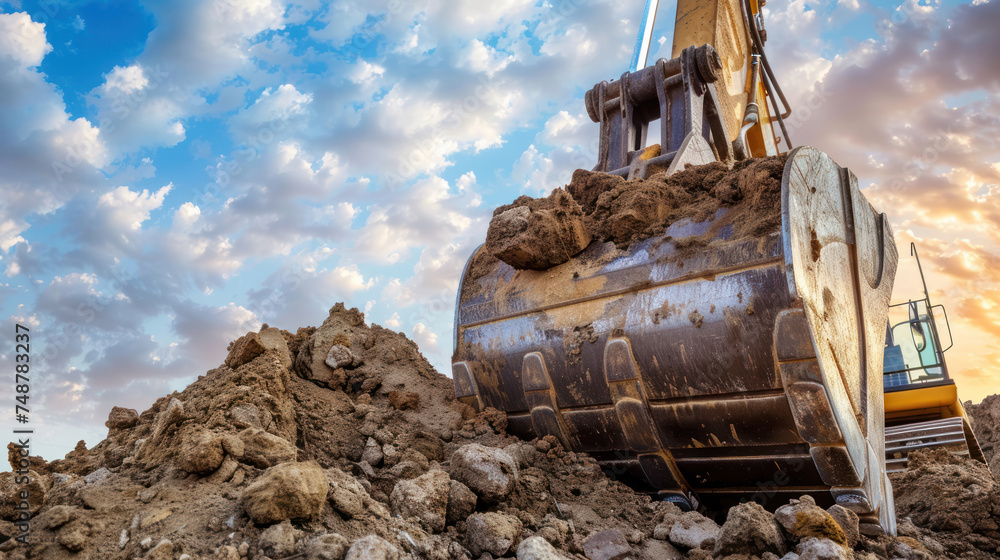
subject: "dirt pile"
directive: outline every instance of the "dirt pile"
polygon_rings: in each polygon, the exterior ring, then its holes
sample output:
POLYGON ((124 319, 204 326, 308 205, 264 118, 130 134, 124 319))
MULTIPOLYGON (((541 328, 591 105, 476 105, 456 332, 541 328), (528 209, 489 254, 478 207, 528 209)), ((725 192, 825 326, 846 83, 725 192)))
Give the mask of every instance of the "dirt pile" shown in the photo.
MULTIPOLYGON (((605 475, 590 457, 565 451, 552 436, 526 443, 505 435, 506 417, 491 408, 478 414, 454 398, 451 380, 433 370, 414 344, 398 333, 365 323, 362 313, 337 304, 321 327, 288 332, 266 327, 233 342, 225 364, 206 373, 183 391, 164 396, 143 413, 117 407, 108 415, 108 438, 89 449, 82 443, 62 460, 24 459, 31 471, 29 543, 19 543, 17 486, 10 472, 0 476, 0 560, 46 559, 251 560, 431 559, 436 560, 651 559, 938 558, 960 549, 967 555, 988 550, 993 537, 983 535, 983 545, 943 520, 953 512, 932 500, 922 502, 903 498, 915 521, 944 534, 912 529, 914 536, 899 539, 859 537, 856 517, 842 508, 825 511, 805 497, 772 514, 753 503, 710 518, 640 494, 605 475)), ((973 471, 937 482, 944 488, 961 488, 983 504, 994 504, 992 482, 973 471)), ((979 507, 982 518, 969 531, 990 531, 983 524, 996 515, 979 507)), ((939 467, 917 460, 918 469, 964 469, 964 463, 939 467)), ((12 448, 9 459, 20 465, 18 448, 12 448)))
POLYGON ((913 523, 904 522, 900 524, 900 535, 920 540, 936 557, 959 558, 1000 558, 1000 488, 985 465, 977 461, 954 455, 943 449, 910 452, 907 470, 890 475, 893 486, 896 509, 899 519, 909 518, 913 523))
POLYGON ((620 177, 605 173, 577 170, 566 189, 556 189, 546 198, 538 199, 522 196, 509 205, 496 208, 488 233, 485 248, 487 253, 518 269, 546 269, 565 262, 587 247, 591 240, 614 243, 618 248, 626 248, 635 241, 663 234, 670 225, 685 218, 698 222, 715 218, 723 207, 729 210, 715 222, 707 233, 696 238, 675 241, 680 249, 705 244, 725 228, 731 228, 730 238, 758 236, 774 231, 780 224, 780 192, 785 156, 738 161, 731 169, 721 163, 693 166, 669 176, 662 172, 642 180, 626 181, 620 177))
POLYGON ((978 404, 973 404, 968 400, 964 405, 966 412, 970 416, 977 439, 992 470, 995 465, 1000 466, 996 462, 997 450, 1000 445, 1000 395, 990 395, 978 404))

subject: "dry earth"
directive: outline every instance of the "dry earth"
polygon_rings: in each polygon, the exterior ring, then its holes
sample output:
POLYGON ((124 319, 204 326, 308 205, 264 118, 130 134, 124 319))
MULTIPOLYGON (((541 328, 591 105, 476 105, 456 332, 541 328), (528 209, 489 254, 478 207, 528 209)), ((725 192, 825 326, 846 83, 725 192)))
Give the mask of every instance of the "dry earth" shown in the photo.
POLYGON ((365 322, 361 312, 337 304, 321 327, 290 333, 267 327, 234 343, 225 364, 207 373, 181 392, 165 396, 143 413, 116 407, 110 414, 108 438, 89 449, 82 443, 63 460, 32 459, 31 534, 28 545, 17 542, 15 486, 11 473, 0 474, 2 558, 191 560, 198 559, 490 559, 654 559, 990 558, 997 552, 1000 491, 983 465, 941 454, 917 454, 909 471, 893 477, 901 521, 900 538, 859 536, 856 516, 838 507, 825 511, 804 498, 770 513, 755 504, 743 504, 714 519, 648 498, 607 477, 590 457, 565 451, 552 439, 521 442, 504 434, 505 416, 491 409, 479 414, 454 399, 450 380, 432 369, 413 344, 402 335, 365 322))

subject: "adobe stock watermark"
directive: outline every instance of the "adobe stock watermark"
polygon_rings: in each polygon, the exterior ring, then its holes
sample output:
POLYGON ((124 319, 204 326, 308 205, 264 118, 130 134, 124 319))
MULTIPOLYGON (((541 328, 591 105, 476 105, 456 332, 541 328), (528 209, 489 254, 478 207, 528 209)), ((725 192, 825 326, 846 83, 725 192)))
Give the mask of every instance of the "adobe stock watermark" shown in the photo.
POLYGON ((896 177, 887 187, 888 192, 895 195, 899 194, 905 190, 909 183, 936 164, 941 157, 953 149, 955 142, 953 138, 953 128, 950 124, 947 130, 938 129, 938 133, 934 136, 932 141, 928 142, 923 150, 919 155, 909 158, 896 175, 896 177))
POLYGON ((384 9, 369 15, 374 20, 362 26, 357 32, 353 34, 347 45, 356 55, 360 55, 378 36, 384 32, 392 20, 400 15, 406 7, 412 4, 412 1, 396 0, 389 0, 384 9))
MULTIPOLYGON (((785 127, 789 134, 806 126, 809 121, 821 111, 831 98, 827 90, 824 82, 816 82, 815 86, 810 91, 803 100, 791 106, 791 113, 788 118, 784 119, 785 127)), ((780 132, 780 127, 775 126, 775 132, 780 132)))
MULTIPOLYGON (((28 14, 32 23, 46 25, 61 12, 62 7, 60 2, 53 0, 40 0, 36 3, 39 9, 28 14)), ((29 29, 29 24, 24 22, 19 30, 21 37, 28 39, 32 39, 36 37, 36 31, 29 29)))

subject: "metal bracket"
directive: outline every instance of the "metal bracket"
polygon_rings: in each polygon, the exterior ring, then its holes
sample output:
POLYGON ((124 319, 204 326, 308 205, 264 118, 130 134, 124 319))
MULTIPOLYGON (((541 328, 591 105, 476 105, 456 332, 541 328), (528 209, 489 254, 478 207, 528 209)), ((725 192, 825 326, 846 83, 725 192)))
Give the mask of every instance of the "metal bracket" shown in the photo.
POLYGON ((600 124, 599 158, 594 171, 602 171, 628 178, 645 178, 654 172, 666 170, 669 175, 689 164, 703 164, 715 161, 732 162, 733 152, 715 85, 722 63, 711 45, 685 48, 680 57, 671 60, 661 59, 654 65, 635 72, 625 72, 618 81, 602 81, 585 95, 585 104, 592 121, 600 124), (646 159, 637 158, 645 144, 650 122, 660 118, 660 155, 646 159))

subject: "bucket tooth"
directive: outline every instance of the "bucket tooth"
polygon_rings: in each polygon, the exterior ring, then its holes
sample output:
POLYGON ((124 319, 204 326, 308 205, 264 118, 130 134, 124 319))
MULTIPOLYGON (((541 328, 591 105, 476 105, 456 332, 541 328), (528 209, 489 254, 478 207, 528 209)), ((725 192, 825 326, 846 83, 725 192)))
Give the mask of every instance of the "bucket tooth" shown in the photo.
POLYGON ((624 338, 609 338, 604 352, 604 371, 619 422, 632 452, 637 453, 639 465, 647 481, 658 489, 690 494, 689 489, 673 457, 660 440, 656 425, 651 416, 639 372, 629 341, 624 338))
POLYGON ((477 411, 481 411, 483 406, 476 382, 475 378, 472 374, 468 364, 463 361, 453 363, 453 378, 455 387, 456 397, 459 401, 471 406, 477 411))
POLYGON ((824 483, 834 486, 860 486, 862 481, 846 448, 842 446, 811 446, 810 453, 824 483))
POLYGON ((522 361, 522 385, 529 408, 532 427, 535 433, 539 438, 549 435, 556 437, 566 450, 572 449, 567 436, 566 430, 560 417, 550 378, 547 371, 542 355, 538 352, 532 352, 525 355, 522 361))

